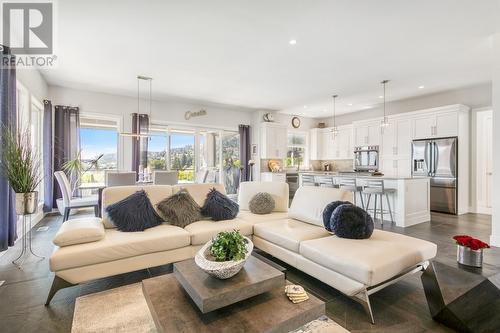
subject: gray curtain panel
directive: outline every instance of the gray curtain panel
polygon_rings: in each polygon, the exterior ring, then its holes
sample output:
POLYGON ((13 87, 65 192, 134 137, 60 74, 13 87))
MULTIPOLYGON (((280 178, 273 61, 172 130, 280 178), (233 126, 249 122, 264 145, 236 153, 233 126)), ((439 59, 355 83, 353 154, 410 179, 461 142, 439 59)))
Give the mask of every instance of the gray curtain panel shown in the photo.
MULTIPOLYGON (((141 166, 145 169, 147 166, 147 160, 148 142, 149 138, 146 137, 142 138, 138 138, 132 137, 132 171, 139 171, 141 166)), ((148 132, 149 128, 149 116, 146 114, 142 114, 132 113, 132 133, 139 134, 144 134, 148 132)))
POLYGON ((249 177, 250 169, 248 165, 248 162, 251 158, 250 135, 250 125, 239 125, 240 145, 240 163, 242 170, 241 177, 241 181, 248 181, 249 177))
MULTIPOLYGON (((79 131, 80 125, 79 112, 79 108, 75 107, 56 105, 55 109, 54 142, 54 171, 61 171, 64 163, 77 157, 80 150, 80 136, 79 131)), ((57 209, 57 199, 62 198, 62 194, 56 181, 54 178, 53 189, 53 207, 57 209)))
POLYGON ((53 207, 53 183, 54 185, 53 176, 54 171, 53 164, 53 155, 52 132, 52 103, 48 100, 44 100, 43 125, 43 153, 44 193, 44 203, 43 212, 50 212, 53 207))
MULTIPOLYGON (((0 251, 6 250, 9 246, 13 246, 17 236, 16 226, 17 216, 15 212, 15 208, 14 193, 11 188, 8 181, 3 175, 2 169, 0 172, 0 251)), ((0 126, 4 126, 14 130, 16 129, 16 70, 14 66, 7 68, 2 65, 4 61, 0 61, 0 126)), ((10 54, 10 49, 3 45, 1 53, 2 60, 5 58, 16 57, 10 54)), ((0 144, 0 157, 3 153, 2 148, 4 144, 0 144)))

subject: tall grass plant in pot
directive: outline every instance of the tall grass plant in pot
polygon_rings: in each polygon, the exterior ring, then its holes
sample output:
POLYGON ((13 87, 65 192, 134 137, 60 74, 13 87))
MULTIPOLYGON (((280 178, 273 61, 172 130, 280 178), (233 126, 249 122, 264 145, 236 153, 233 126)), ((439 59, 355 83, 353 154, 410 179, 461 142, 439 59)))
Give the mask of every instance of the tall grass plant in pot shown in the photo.
POLYGON ((21 215, 32 214, 36 212, 38 204, 38 194, 37 189, 42 180, 40 157, 32 146, 31 133, 30 129, 23 129, 13 130, 3 125, 2 130, 1 141, 3 148, 0 163, 4 175, 8 180, 11 187, 16 194, 16 214, 21 215))

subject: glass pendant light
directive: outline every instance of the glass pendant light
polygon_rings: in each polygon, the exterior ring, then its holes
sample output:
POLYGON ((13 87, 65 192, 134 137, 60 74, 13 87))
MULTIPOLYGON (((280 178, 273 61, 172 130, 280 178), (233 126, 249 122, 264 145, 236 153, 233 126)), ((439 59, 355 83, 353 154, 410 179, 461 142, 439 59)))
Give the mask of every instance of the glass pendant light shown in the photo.
POLYGON ((133 137, 137 139, 150 137, 150 131, 149 124, 151 123, 152 101, 152 78, 147 76, 137 75, 137 113, 136 122, 137 133, 129 132, 120 132, 119 134, 120 136, 133 137), (140 127, 140 115, 141 117, 140 108, 140 81, 149 81, 149 96, 148 100, 149 104, 149 114, 148 112, 149 120, 148 128, 147 132, 142 132, 141 134, 140 127))
POLYGON ((338 95, 333 95, 333 126, 331 131, 333 140, 337 135, 338 133, 338 129, 336 125, 336 97, 337 99, 338 95))
POLYGON ((390 81, 388 80, 384 80, 380 82, 383 86, 383 120, 381 124, 381 127, 385 127, 389 126, 389 123, 388 118, 386 114, 386 84, 390 81))

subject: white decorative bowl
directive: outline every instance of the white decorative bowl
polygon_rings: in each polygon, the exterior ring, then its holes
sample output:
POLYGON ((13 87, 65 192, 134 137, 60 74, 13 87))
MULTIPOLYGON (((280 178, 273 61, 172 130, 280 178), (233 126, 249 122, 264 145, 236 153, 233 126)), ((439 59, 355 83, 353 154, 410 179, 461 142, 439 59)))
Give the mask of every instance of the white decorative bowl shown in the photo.
POLYGON ((210 248, 212 244, 212 239, 208 242, 196 253, 195 258, 195 262, 199 268, 208 274, 215 277, 219 279, 227 279, 237 274, 243 267, 247 259, 251 254, 253 250, 253 243, 249 238, 245 237, 243 238, 247 241, 246 246, 247 252, 244 259, 236 261, 229 261, 219 262, 214 260, 210 253, 210 248))

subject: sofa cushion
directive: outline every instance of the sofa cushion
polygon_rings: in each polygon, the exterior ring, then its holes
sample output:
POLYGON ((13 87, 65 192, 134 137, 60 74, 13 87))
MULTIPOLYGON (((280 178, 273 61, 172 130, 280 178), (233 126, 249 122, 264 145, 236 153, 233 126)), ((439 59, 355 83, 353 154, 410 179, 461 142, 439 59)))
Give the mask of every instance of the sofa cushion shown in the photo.
POLYGON ((156 204, 172 194, 172 186, 168 185, 150 185, 148 186, 125 186, 109 187, 104 189, 102 195, 102 211, 103 223, 106 228, 115 228, 114 224, 110 220, 107 214, 106 209, 108 205, 113 204, 119 201, 140 190, 144 190, 148 196, 152 205, 156 210, 156 204))
POLYGON ((182 190, 168 197, 157 204, 157 208, 163 218, 171 224, 183 228, 191 223, 192 223, 201 219, 201 214, 200 207, 186 190, 182 190))
POLYGON ((215 221, 227 220, 234 219, 237 215, 239 211, 239 207, 237 203, 233 201, 224 194, 221 193, 214 188, 212 188, 208 194, 204 204, 201 208, 202 215, 211 217, 215 221))
POLYGON ((256 224, 254 226, 254 235, 287 249, 295 252, 299 252, 299 244, 303 241, 329 236, 330 234, 322 227, 315 226, 310 224, 291 219, 283 219, 285 220, 280 220, 256 224))
POLYGON ((271 195, 275 202, 275 206, 272 212, 288 212, 289 200, 289 187, 287 183, 281 182, 259 182, 242 182, 239 189, 238 196, 238 203, 240 206, 240 210, 246 211, 250 210, 249 205, 250 200, 259 192, 265 192, 271 195))
POLYGON ((269 214, 274 210, 275 206, 275 202, 273 198, 269 193, 265 192, 259 192, 253 196, 249 203, 249 207, 251 212, 255 214, 269 214))
POLYGON ((438 247, 431 242, 395 233, 378 230, 375 230, 369 239, 357 240, 341 238, 334 236, 305 241, 300 244, 300 254, 310 260, 343 275, 369 286, 373 286, 399 274, 419 263, 434 258, 438 247))
POLYGON ((185 230, 188 231, 191 236, 191 245, 200 245, 204 244, 213 238, 218 232, 222 231, 226 231, 239 230, 241 234, 247 236, 252 235, 253 228, 252 224, 236 218, 236 219, 220 221, 204 220, 195 222, 185 227, 185 230))
POLYGON ((53 243, 57 246, 63 247, 64 246, 94 242, 100 240, 105 237, 104 227, 101 218, 93 217, 89 217, 87 218, 81 218, 69 220, 63 223, 53 239, 53 243))
POLYGON ((249 223, 254 224, 265 222, 278 220, 285 219, 289 216, 287 212, 273 212, 269 214, 253 214, 252 212, 248 211, 241 211, 240 209, 239 215, 238 213, 237 218, 241 219, 249 223))
POLYGON ((197 204, 201 207, 204 205, 207 195, 210 191, 210 190, 214 188, 222 194, 226 194, 223 184, 213 183, 203 183, 201 184, 188 184, 176 185, 172 187, 173 193, 176 193, 183 189, 189 192, 189 193, 193 198, 197 204))
POLYGON ((164 222, 155 210, 144 190, 140 190, 131 195, 126 198, 107 206, 106 211, 111 222, 116 226, 118 230, 125 232, 132 232, 143 231, 149 228, 160 225, 164 222))
POLYGON ((165 251, 179 248, 189 246, 190 242, 190 236, 187 231, 179 227, 164 224, 139 232, 129 233, 121 232, 116 229, 105 229, 106 236, 101 240, 95 242, 56 248, 50 259, 50 269, 54 271, 95 264, 108 262, 150 253, 165 251))
POLYGON ((352 201, 352 193, 340 189, 323 187, 305 186, 301 186, 296 192, 289 211, 289 217, 308 223, 317 225, 323 227, 323 211, 328 204, 334 201, 352 201))

